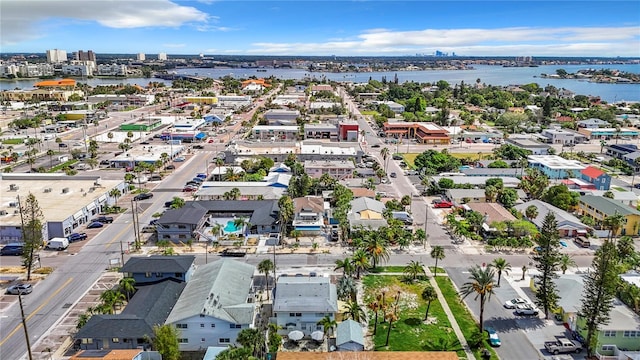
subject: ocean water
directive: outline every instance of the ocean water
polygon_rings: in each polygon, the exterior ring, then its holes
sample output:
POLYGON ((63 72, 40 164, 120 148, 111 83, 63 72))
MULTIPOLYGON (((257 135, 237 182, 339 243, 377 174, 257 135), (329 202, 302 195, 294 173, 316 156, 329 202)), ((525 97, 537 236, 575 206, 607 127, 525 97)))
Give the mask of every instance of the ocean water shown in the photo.
MULTIPOLYGON (((180 74, 218 78, 230 75, 237 78, 246 78, 251 76, 262 77, 274 76, 283 79, 300 79, 308 77, 338 81, 367 82, 369 79, 380 80, 384 77, 389 81, 393 80, 396 74, 400 83, 408 81, 423 83, 435 83, 440 80, 444 80, 452 84, 460 84, 463 80, 465 84, 474 84, 478 78, 483 83, 489 85, 506 85, 536 83, 543 87, 549 85, 570 90, 581 95, 599 96, 607 102, 628 101, 640 101, 640 84, 614 84, 592 83, 585 80, 567 79, 550 79, 540 78, 541 73, 555 74, 556 70, 561 68, 572 74, 579 70, 588 68, 601 69, 615 69, 627 72, 640 73, 640 64, 626 65, 548 65, 536 67, 507 67, 484 65, 476 65, 472 70, 436 70, 414 71, 399 71, 364 73, 335 73, 311 72, 300 69, 272 69, 268 68, 266 72, 259 72, 255 69, 229 68, 191 68, 175 70, 180 74)), ((151 81, 162 82, 170 86, 170 81, 155 78, 101 79, 87 79, 90 86, 112 84, 134 84, 145 86, 151 81)), ((33 88, 34 80, 18 80, 16 81, 0 81, 0 90, 33 88)))

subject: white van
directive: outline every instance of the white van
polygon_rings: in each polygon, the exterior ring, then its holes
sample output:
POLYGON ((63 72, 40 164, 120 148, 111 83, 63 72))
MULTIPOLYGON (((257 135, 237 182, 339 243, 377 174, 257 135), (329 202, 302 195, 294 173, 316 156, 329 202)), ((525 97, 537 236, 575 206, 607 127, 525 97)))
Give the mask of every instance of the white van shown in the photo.
POLYGON ((61 251, 67 249, 69 245, 69 242, 67 238, 59 237, 57 238, 53 238, 49 240, 45 248, 48 249, 61 251))

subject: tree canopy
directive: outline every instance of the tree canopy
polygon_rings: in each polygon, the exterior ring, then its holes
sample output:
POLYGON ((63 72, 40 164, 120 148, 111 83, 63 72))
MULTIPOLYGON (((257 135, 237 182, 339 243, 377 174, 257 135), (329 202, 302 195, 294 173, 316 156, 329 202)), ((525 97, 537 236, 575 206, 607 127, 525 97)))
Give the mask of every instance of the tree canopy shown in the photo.
POLYGON ((440 152, 433 150, 427 150, 416 157, 414 163, 418 169, 422 170, 427 174, 435 175, 444 172, 450 172, 455 170, 457 171, 461 165, 461 161, 458 159, 452 156, 446 151, 440 152))

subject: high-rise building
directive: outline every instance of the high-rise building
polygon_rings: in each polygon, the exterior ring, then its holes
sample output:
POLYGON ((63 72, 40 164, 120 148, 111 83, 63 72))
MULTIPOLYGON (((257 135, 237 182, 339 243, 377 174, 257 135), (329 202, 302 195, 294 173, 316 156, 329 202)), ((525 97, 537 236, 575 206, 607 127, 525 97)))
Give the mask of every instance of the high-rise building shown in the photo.
POLYGON ((167 54, 165 53, 159 53, 158 56, 158 60, 161 61, 166 61, 167 59, 167 54))
POLYGON ((95 53, 91 50, 87 50, 89 51, 85 52, 82 50, 78 50, 78 51, 74 53, 74 60, 81 61, 91 61, 95 62, 96 58, 95 53))
POLYGON ((137 56, 137 60, 140 61, 145 61, 146 59, 146 55, 143 53, 138 53, 137 56))
POLYGON ((47 58, 47 62, 50 63, 59 63, 66 62, 67 60, 67 54, 66 50, 52 49, 54 50, 47 50, 46 52, 47 58))

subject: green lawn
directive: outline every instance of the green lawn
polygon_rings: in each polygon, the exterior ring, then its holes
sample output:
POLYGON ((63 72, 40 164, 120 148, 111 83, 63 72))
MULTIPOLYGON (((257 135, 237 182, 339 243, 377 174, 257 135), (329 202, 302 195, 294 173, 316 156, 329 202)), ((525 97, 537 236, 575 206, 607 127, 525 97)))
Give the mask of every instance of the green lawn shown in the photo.
MULTIPOLYGON (((461 348, 451 328, 449 321, 440 304, 437 300, 431 303, 429 318, 433 318, 434 322, 430 324, 423 323, 427 303, 422 300, 420 295, 426 283, 420 282, 409 284, 403 283, 400 276, 388 276, 370 275, 363 278, 365 293, 365 302, 368 304, 384 291, 388 306, 395 306, 394 296, 400 291, 400 299, 397 312, 399 318, 392 326, 390 335, 389 346, 384 347, 388 328, 388 322, 378 324, 377 331, 373 338, 376 351, 421 351, 436 350, 429 344, 433 342, 440 346, 457 352, 459 356, 464 356, 464 352, 461 348)), ((370 332, 374 332, 373 318, 370 318, 370 332)), ((380 315, 378 321, 382 321, 380 315)))
POLYGON ((415 164, 414 163, 417 156, 421 154, 419 153, 406 153, 404 154, 400 154, 404 159, 404 160, 407 164, 409 168, 414 168, 415 166, 415 164))
POLYGON ((365 111, 361 111, 359 112, 363 115, 368 115, 372 116, 375 115, 379 115, 379 113, 377 111, 373 110, 363 110, 365 111))
MULTIPOLYGON (((436 281, 446 300, 465 338, 469 341, 479 329, 479 327, 472 315, 462 301, 460 301, 458 294, 448 277, 436 277, 436 281)), ((492 358, 497 358, 495 351, 489 345, 485 334, 483 334, 483 341, 484 347, 490 350, 492 354, 492 358)), ((476 350, 473 352, 477 359, 481 359, 481 355, 480 351, 476 350)))
POLYGON ((6 139, 2 140, 2 144, 9 145, 18 145, 23 144, 24 140, 19 138, 13 138, 11 139, 6 139))
POLYGON ((470 158, 476 160, 478 160, 480 156, 484 159, 486 159, 488 155, 493 155, 493 153, 491 152, 470 153, 468 152, 449 152, 450 155, 456 158, 461 159, 470 158))
POLYGON ((374 269, 370 269, 369 271, 373 273, 403 273, 404 271, 405 266, 378 266, 378 267, 374 269))

